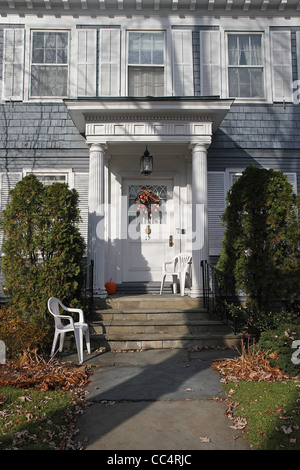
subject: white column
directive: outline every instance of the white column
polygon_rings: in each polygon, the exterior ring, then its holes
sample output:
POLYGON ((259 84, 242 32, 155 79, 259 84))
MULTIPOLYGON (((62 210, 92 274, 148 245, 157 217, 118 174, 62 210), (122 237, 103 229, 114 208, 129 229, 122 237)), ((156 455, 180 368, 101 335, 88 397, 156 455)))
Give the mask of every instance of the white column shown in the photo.
POLYGON ((105 298, 107 295, 104 285, 105 253, 105 222, 104 218, 105 214, 104 187, 104 177, 105 173, 104 162, 104 144, 90 144, 89 179, 89 220, 88 218, 89 241, 88 252, 89 260, 94 259, 94 295, 96 296, 105 298))
POLYGON ((192 263, 192 286, 190 294, 191 297, 202 297, 203 293, 202 275, 201 268, 201 260, 208 258, 208 222, 207 199, 207 149, 210 143, 196 143, 191 145, 192 151, 192 225, 193 229, 192 248, 192 254, 193 258, 192 263))

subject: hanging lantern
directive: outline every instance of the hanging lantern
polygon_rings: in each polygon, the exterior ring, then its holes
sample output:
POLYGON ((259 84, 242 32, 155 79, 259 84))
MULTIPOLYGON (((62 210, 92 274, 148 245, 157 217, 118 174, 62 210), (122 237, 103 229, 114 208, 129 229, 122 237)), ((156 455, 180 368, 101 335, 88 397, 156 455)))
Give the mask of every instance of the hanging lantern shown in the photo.
POLYGON ((153 157, 150 155, 146 145, 146 148, 143 155, 141 156, 140 161, 140 173, 146 176, 150 175, 152 173, 153 167, 153 157))

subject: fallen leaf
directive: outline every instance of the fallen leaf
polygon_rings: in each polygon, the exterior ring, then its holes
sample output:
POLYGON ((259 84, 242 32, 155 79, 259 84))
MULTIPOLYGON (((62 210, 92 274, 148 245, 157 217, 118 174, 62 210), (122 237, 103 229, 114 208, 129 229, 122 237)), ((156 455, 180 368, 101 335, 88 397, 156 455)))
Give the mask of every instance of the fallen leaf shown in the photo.
POLYGON ((238 417, 234 419, 234 424, 230 426, 232 428, 236 430, 240 430, 244 429, 247 425, 247 421, 246 418, 245 418, 238 417))
POLYGON ((282 429, 285 435, 286 434, 290 434, 292 432, 292 428, 290 425, 288 428, 285 426, 281 426, 280 430, 281 429, 282 429))
POLYGON ((210 441, 212 440, 207 437, 200 437, 200 442, 205 443, 207 443, 212 442, 210 441))
POLYGON ((3 405, 5 402, 7 398, 5 396, 1 395, 0 396, 0 405, 3 405))
POLYGON ((19 400, 21 400, 23 402, 27 402, 27 401, 31 402, 32 401, 31 397, 25 396, 21 396, 17 398, 19 398, 19 400))

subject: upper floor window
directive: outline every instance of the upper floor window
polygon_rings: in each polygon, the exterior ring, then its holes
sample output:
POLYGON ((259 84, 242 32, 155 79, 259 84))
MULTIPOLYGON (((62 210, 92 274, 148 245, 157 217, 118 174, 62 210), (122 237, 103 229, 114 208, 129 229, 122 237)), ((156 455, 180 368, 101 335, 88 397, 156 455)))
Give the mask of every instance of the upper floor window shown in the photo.
POLYGON ((262 45, 262 34, 228 34, 228 72, 229 94, 230 97, 252 98, 264 98, 264 63, 262 45))
POLYGON ((128 59, 128 92, 129 96, 164 96, 164 81, 165 41, 163 32, 129 32, 128 59))
POLYGON ((32 36, 31 73, 31 82, 30 93, 32 97, 63 97, 68 95, 68 32, 62 31, 33 31, 32 36))

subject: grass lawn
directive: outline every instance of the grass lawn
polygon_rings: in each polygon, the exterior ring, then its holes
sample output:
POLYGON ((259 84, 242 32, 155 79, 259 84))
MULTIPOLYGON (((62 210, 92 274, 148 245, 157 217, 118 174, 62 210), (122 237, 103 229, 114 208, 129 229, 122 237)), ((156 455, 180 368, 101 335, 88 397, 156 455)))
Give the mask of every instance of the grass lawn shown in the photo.
POLYGON ((85 393, 84 388, 87 382, 90 372, 87 367, 71 363, 64 363, 55 359, 49 361, 39 358, 26 357, 18 361, 9 361, 5 364, 0 366, 0 450, 12 449, 29 450, 76 450, 79 446, 74 440, 76 432, 75 427, 77 416, 87 406, 84 399, 85 393))
POLYGON ((18 449, 23 450, 61 450, 74 449, 74 444, 72 438, 75 432, 74 425, 74 418, 78 409, 78 400, 72 391, 43 391, 31 389, 22 389, 11 387, 0 387, 0 450, 18 449))
POLYGON ((269 382, 251 381, 228 382, 224 387, 226 392, 230 398, 231 402, 235 404, 234 415, 246 419, 247 424, 244 431, 245 438, 251 446, 253 450, 300 450, 300 380, 294 380, 269 382))

